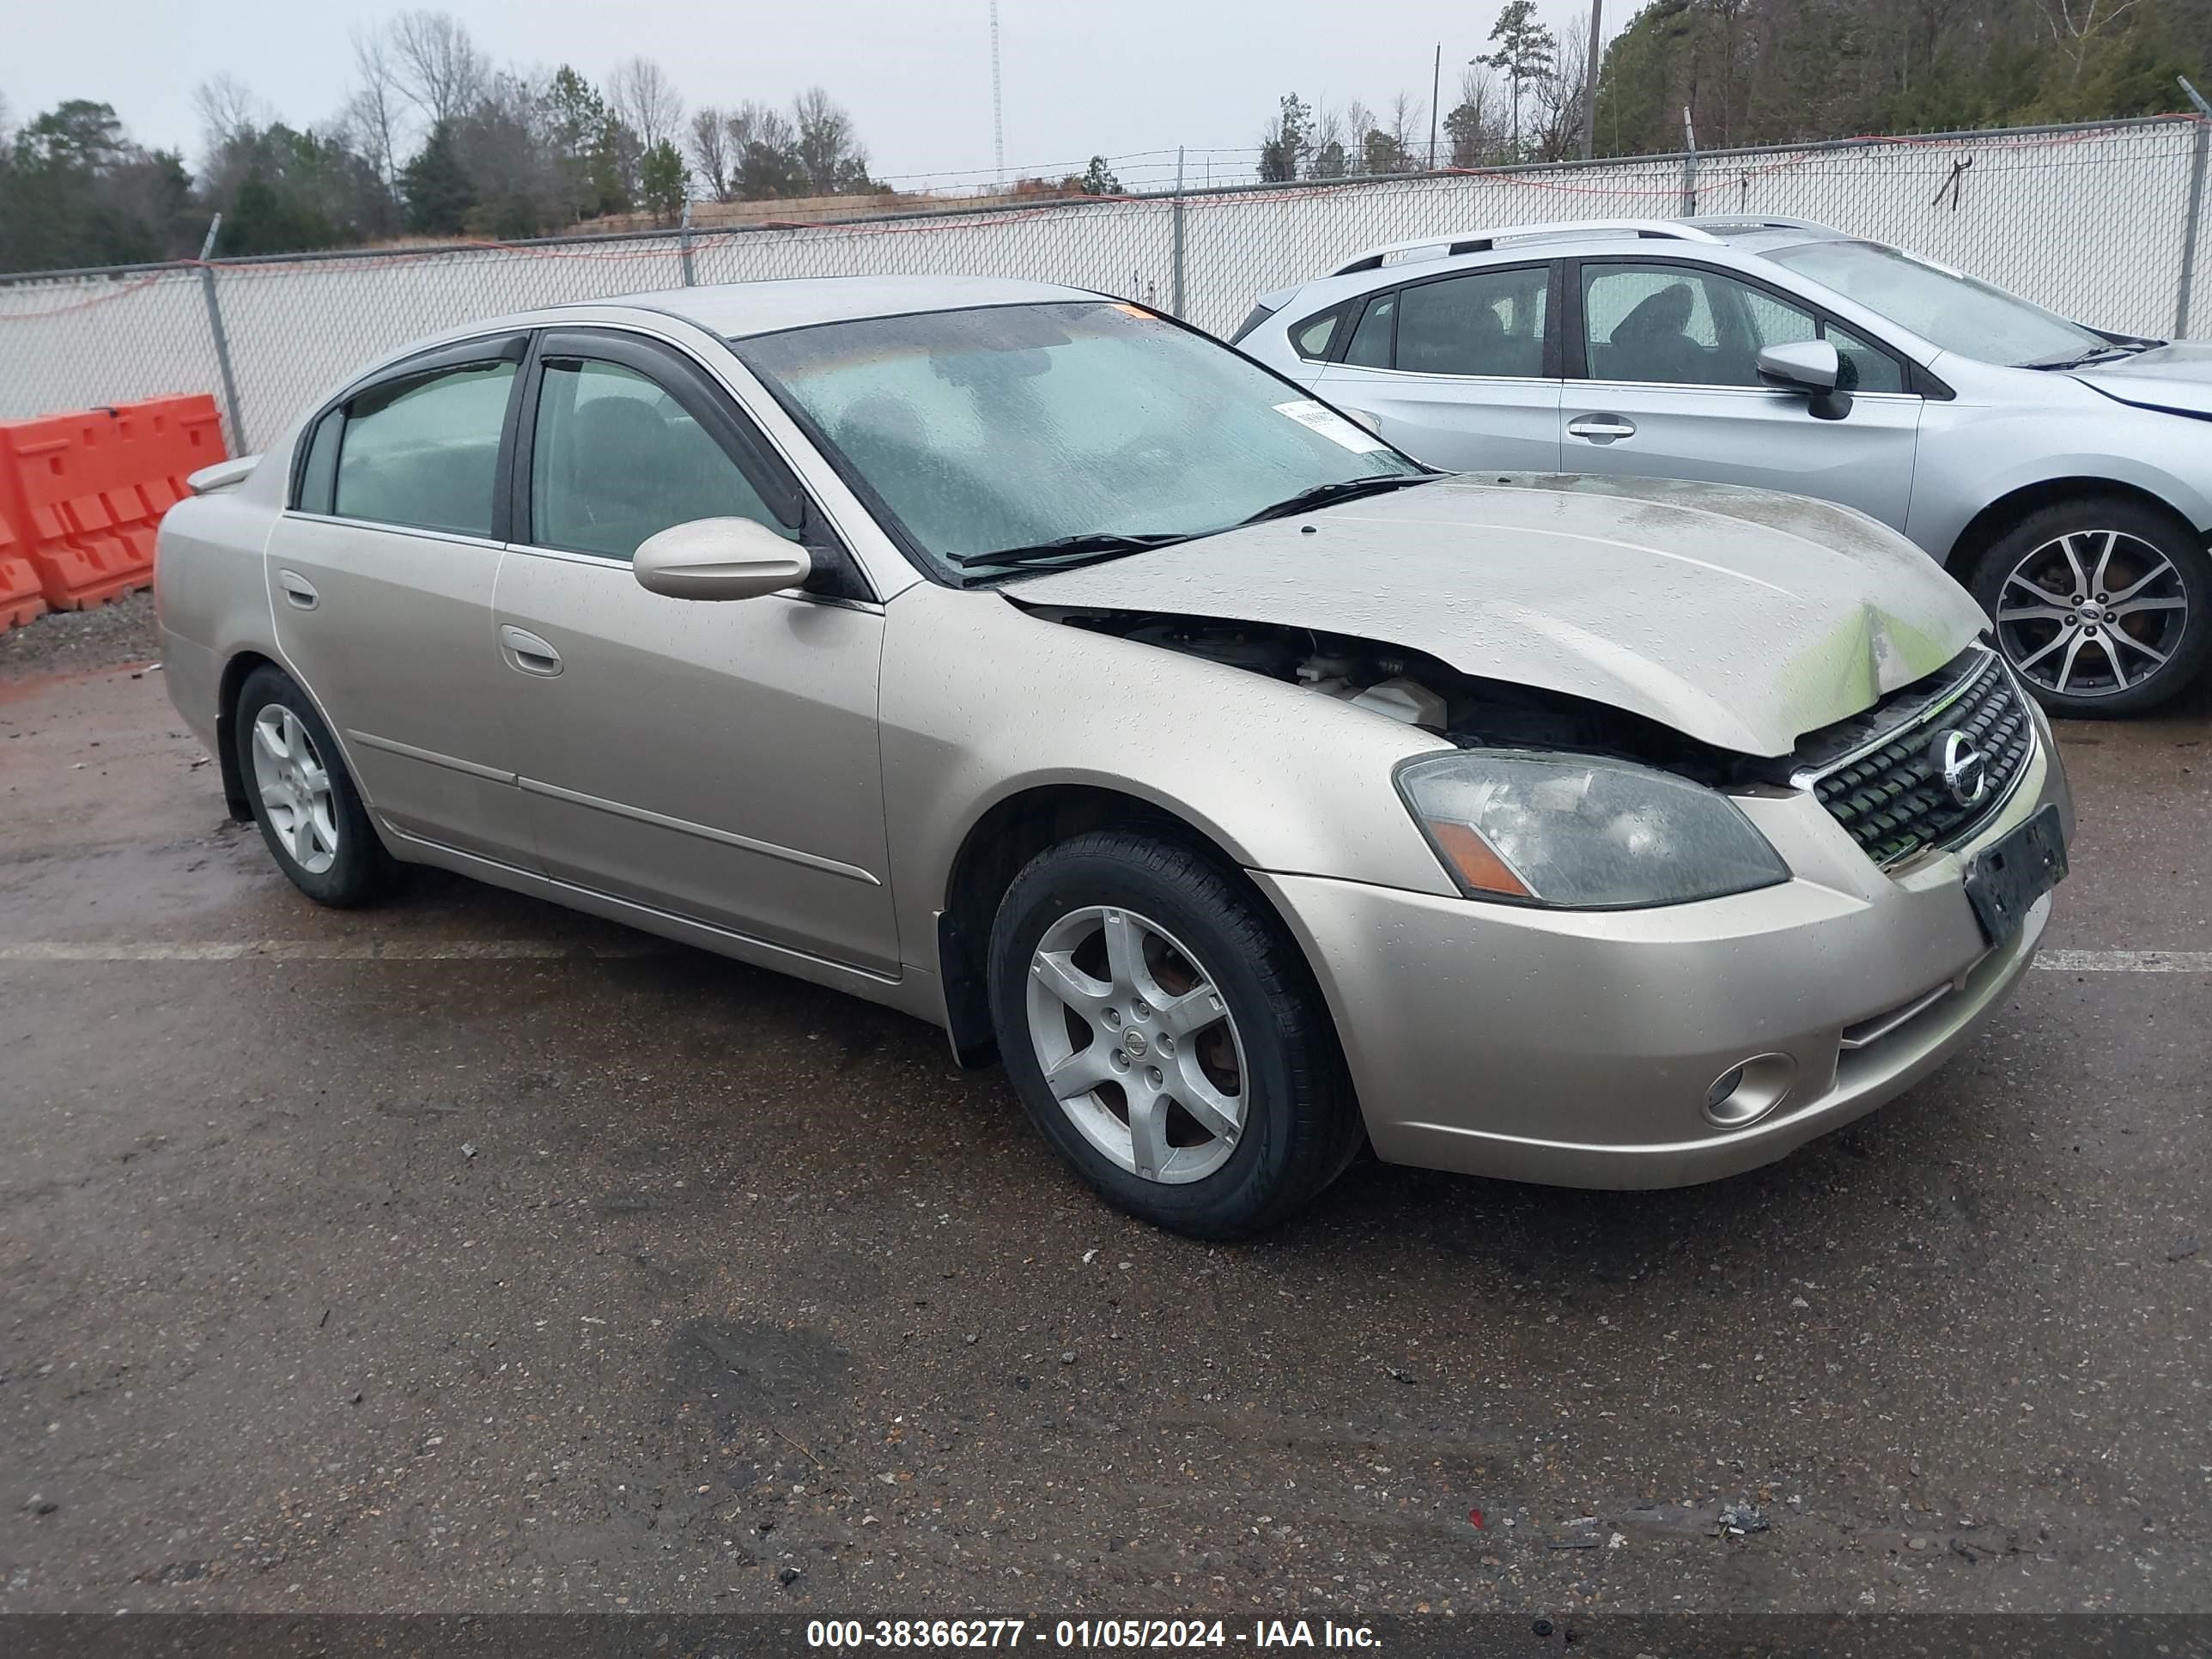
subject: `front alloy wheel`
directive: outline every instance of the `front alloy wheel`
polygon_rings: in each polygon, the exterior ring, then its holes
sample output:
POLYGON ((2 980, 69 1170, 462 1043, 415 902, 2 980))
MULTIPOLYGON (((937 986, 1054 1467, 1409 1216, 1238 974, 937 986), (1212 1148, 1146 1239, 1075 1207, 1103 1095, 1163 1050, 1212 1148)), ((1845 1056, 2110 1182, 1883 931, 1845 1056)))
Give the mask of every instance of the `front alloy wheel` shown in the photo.
POLYGON ((2141 503, 2114 497, 2093 497, 2046 507, 2029 515, 1988 548, 1973 574, 1973 589, 1992 618, 2002 652, 2039 700, 2057 713, 2094 716, 2129 714, 2153 708, 2181 690, 2195 675, 2212 640, 2212 565, 2186 526, 2141 503))
POLYGON ((1273 1224, 1313 1197, 1345 1169, 1364 1134, 1331 1018, 1308 963, 1282 922, 1239 872, 1176 835, 1131 828, 1087 831, 1036 854, 1006 890, 992 926, 987 972, 997 1046, 1022 1104, 1042 1135, 1103 1197, 1130 1214, 1177 1231, 1213 1239, 1245 1236, 1273 1224))
POLYGON ((1200 1180, 1218 1170, 1231 1154, 1243 1128, 1244 1058, 1235 1021, 1209 975, 1184 945, 1160 925, 1128 909, 1093 906, 1071 912, 1048 927, 1032 954, 1028 1003, 1029 1034, 1048 1087, 1074 1127, 1115 1165, 1143 1179, 1172 1183, 1200 1180))

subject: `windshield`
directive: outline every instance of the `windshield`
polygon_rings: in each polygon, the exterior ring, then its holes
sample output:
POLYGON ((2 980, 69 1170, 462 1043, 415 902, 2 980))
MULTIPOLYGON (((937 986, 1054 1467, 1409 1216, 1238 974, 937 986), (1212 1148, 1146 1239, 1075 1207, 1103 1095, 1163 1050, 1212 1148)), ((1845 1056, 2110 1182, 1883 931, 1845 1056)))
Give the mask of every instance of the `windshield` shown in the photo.
POLYGON ((2113 349, 2103 337, 2001 289, 1879 245, 1860 241, 1820 240, 1772 251, 1767 255, 1947 349, 1983 362, 2019 367, 2057 364, 2113 349))
POLYGON ((972 565, 1004 577, 1016 562, 1033 566, 1105 555, 1224 530, 1301 494, 1351 483, 1350 495, 1429 471, 1232 350, 1128 304, 1088 301, 968 309, 834 323, 732 341, 738 356, 871 492, 915 545, 954 580, 972 565), (985 556, 1018 550, 1029 556, 1000 567, 985 556))

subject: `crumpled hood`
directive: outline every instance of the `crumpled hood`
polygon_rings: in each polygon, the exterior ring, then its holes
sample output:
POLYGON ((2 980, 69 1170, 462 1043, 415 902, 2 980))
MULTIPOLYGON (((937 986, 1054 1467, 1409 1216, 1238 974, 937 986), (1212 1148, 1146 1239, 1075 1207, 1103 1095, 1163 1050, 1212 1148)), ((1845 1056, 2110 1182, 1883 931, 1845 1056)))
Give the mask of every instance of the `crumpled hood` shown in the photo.
POLYGON ((1765 757, 1787 755, 1802 734, 1855 714, 1951 660, 1987 627, 1979 606, 1921 551, 1869 518, 1831 504, 1735 486, 1666 481, 1489 475, 1452 478, 1089 567, 1017 580, 1003 591, 1024 604, 1187 615, 1339 633, 1426 653, 1470 675, 1574 695, 1631 711, 1731 751, 1765 757))
POLYGON ((2071 371, 2075 378, 2114 399, 2136 406, 2212 417, 2212 342, 2181 341, 2148 349, 2115 362, 2071 371))

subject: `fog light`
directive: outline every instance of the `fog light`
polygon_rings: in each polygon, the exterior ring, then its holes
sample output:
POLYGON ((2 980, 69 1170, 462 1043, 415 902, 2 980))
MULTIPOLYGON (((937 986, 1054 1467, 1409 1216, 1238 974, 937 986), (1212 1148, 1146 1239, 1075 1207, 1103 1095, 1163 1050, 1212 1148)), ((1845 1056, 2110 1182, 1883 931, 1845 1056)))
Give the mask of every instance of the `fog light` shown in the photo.
POLYGON ((1726 1071, 1715 1079, 1707 1092, 1704 1110, 1709 1121, 1723 1128, 1741 1128, 1769 1115, 1788 1095, 1794 1078, 1795 1062, 1786 1054, 1769 1054, 1752 1057, 1726 1071))

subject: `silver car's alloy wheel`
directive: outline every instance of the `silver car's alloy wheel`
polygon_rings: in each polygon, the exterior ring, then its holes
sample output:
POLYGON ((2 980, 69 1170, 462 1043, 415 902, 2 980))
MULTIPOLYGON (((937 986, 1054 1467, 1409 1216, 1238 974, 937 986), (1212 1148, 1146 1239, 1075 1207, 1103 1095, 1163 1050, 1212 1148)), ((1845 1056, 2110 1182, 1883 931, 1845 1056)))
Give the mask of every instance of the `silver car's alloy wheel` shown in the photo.
POLYGON ((2089 530, 2065 533, 2034 549, 2015 564, 2000 587, 1995 619, 2003 651, 2019 672, 2044 691, 2083 698, 2115 695, 2137 687, 2165 666, 2178 647, 2188 623, 2188 602, 2180 572, 2171 559, 2146 540, 2122 531, 2089 530))
POLYGON ((305 726, 295 713, 278 702, 264 706, 254 721, 252 750, 256 787, 270 827, 285 852, 307 873, 319 874, 331 868, 338 853, 339 837, 329 772, 305 726))
POLYGON ((1161 926, 1121 907, 1091 907, 1066 915, 1045 931, 1032 957, 1027 991, 1028 1030, 1047 1088, 1085 1139, 1113 1164, 1145 1179, 1176 1184, 1203 1179, 1228 1162, 1245 1127, 1247 1063, 1236 1024, 1212 975, 1192 953, 1161 926))

